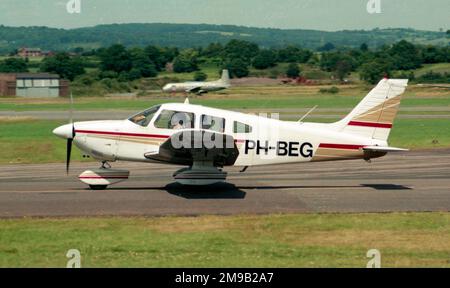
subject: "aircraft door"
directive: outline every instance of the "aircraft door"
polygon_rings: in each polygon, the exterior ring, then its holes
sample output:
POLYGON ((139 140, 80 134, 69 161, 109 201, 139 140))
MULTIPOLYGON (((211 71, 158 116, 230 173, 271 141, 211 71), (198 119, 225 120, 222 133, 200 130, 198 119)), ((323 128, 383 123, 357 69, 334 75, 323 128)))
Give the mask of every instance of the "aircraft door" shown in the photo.
POLYGON ((247 145, 251 145, 254 141, 251 141, 251 136, 253 128, 249 125, 238 121, 233 121, 233 136, 236 142, 236 144, 239 150, 239 156, 235 164, 235 165, 240 166, 249 166, 253 165, 254 157, 254 149, 251 150, 247 149, 247 145))

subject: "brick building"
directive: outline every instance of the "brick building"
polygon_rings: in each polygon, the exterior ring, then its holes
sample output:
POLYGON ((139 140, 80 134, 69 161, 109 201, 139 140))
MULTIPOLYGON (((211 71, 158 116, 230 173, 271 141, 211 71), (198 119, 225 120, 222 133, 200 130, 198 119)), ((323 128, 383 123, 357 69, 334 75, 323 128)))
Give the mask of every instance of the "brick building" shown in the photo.
POLYGON ((0 96, 37 97, 35 98, 48 97, 54 97, 67 96, 69 91, 69 81, 61 79, 58 75, 45 73, 6 73, 4 74, 0 74, 0 96))
POLYGON ((40 48, 20 48, 18 51, 17 55, 24 58, 35 57, 40 57, 44 55, 44 54, 40 48))

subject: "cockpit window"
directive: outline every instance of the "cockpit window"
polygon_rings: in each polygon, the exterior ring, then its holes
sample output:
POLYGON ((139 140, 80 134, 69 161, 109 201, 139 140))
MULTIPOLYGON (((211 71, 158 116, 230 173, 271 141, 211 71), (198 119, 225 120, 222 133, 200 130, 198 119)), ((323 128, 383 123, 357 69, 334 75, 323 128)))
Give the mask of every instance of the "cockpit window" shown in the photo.
POLYGON ((158 117, 154 124, 156 128, 167 129, 174 129, 174 130, 194 128, 194 121, 195 117, 193 113, 184 112, 168 110, 163 110, 158 117))
POLYGON ((208 115, 202 115, 202 121, 201 126, 202 124, 202 129, 212 130, 217 132, 224 133, 225 131, 225 120, 224 118, 216 117, 208 115))
POLYGON ((145 127, 147 127, 158 110, 159 110, 160 106, 155 106, 140 113, 136 115, 129 118, 129 122, 130 121, 138 125, 145 127))

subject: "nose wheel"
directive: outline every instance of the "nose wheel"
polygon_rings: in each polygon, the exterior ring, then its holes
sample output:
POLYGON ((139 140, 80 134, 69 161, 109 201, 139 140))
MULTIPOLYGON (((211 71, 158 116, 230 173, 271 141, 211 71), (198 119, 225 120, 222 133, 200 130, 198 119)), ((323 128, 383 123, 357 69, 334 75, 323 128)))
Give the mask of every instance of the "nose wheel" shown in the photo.
POLYGON ((79 176, 79 180, 90 187, 90 189, 95 190, 105 190, 108 186, 112 185, 128 180, 130 172, 128 170, 118 169, 112 169, 110 164, 106 161, 103 161, 101 167, 96 169, 86 170, 79 176))
POLYGON ((93 190, 97 190, 95 191, 100 190, 104 190, 109 186, 105 185, 89 185, 90 189, 93 190))

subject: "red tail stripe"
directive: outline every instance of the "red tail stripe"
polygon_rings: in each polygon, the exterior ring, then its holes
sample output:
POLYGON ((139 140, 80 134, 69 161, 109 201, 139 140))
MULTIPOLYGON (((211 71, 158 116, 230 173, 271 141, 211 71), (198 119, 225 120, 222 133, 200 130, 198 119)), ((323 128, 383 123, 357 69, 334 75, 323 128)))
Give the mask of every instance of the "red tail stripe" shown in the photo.
POLYGON ((76 130, 76 133, 97 134, 104 135, 127 136, 141 137, 150 138, 158 138, 167 139, 171 137, 166 135, 146 134, 132 133, 118 132, 102 131, 82 130, 76 130))
POLYGON ((392 128, 392 124, 384 123, 378 123, 366 122, 354 121, 350 121, 348 124, 348 125, 353 126, 370 127, 380 128, 384 128, 388 129, 392 128))
POLYGON ((319 148, 324 148, 339 149, 354 150, 358 150, 361 148, 365 147, 365 145, 358 145, 340 144, 335 144, 325 143, 321 143, 319 146, 319 148))

